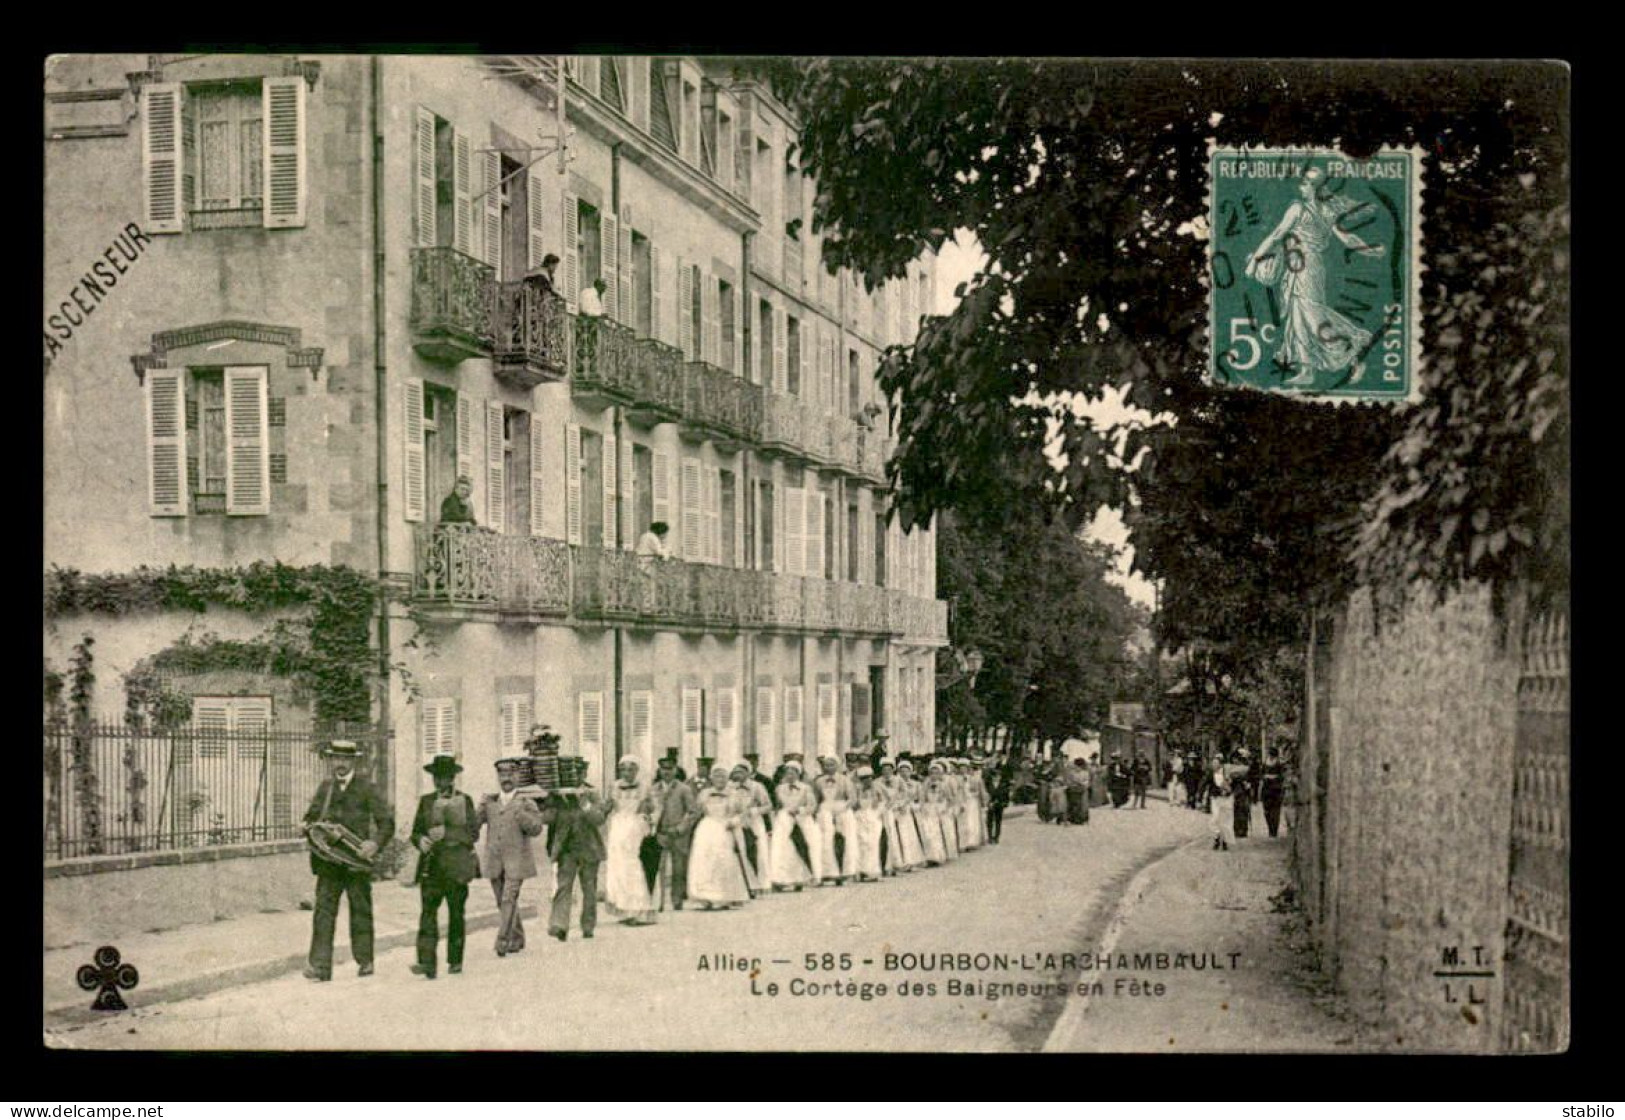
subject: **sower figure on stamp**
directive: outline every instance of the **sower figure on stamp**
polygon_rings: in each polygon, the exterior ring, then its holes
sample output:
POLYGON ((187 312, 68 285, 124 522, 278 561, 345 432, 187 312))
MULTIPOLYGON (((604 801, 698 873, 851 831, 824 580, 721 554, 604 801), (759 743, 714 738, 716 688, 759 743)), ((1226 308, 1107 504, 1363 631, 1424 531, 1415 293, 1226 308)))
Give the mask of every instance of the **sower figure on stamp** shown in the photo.
POLYGON ((550 794, 540 816, 548 826, 548 848, 550 857, 557 865, 556 884, 549 921, 549 933, 562 942, 567 939, 575 882, 579 879, 583 894, 580 924, 583 938, 592 938, 596 927, 598 870, 607 853, 602 832, 607 809, 596 791, 584 788, 578 791, 556 791, 550 794))
POLYGON ((479 824, 472 798, 455 789, 456 775, 463 769, 451 755, 437 755, 423 769, 433 776, 435 791, 420 798, 410 838, 421 854, 415 879, 421 891, 421 909, 417 940, 417 959, 410 971, 433 981, 437 976, 438 914, 443 900, 448 909, 447 960, 449 973, 461 973, 465 939, 465 912, 469 882, 480 874, 473 846, 479 824))
MULTIPOLYGON (((348 897, 351 948, 360 976, 371 976, 374 969, 371 870, 328 859, 313 849, 310 867, 317 878, 311 946, 305 976, 314 981, 331 980, 334 935, 340 896, 348 897)), ((393 813, 371 783, 355 774, 361 751, 354 741, 334 740, 324 752, 329 760, 330 776, 320 785, 303 821, 307 835, 318 822, 339 826, 347 836, 358 840, 356 852, 362 862, 370 862, 382 843, 394 833, 393 813)))
POLYGON ((656 807, 655 836, 662 850, 660 874, 661 886, 660 909, 665 909, 668 899, 673 909, 682 910, 687 894, 688 863, 693 829, 701 816, 692 786, 678 777, 677 761, 674 749, 659 760, 657 776, 652 784, 650 794, 656 807))
POLYGON ((498 957, 522 951, 525 946, 525 936, 520 913, 520 900, 523 882, 537 874, 531 839, 541 833, 543 822, 540 812, 533 799, 516 795, 518 773, 515 760, 505 759, 495 764, 500 792, 484 794, 478 808, 478 825, 484 828, 485 858, 484 873, 489 880, 499 909, 499 920, 495 949, 498 957))

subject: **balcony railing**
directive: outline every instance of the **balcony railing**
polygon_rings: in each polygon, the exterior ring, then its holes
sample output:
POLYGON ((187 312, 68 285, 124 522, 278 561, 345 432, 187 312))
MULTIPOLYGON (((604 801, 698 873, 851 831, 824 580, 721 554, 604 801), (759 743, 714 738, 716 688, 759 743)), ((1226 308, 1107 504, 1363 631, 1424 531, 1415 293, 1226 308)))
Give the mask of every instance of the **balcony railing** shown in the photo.
POLYGON ((679 349, 653 339, 639 339, 634 343, 630 360, 631 399, 627 414, 630 421, 644 427, 676 421, 682 415, 684 402, 684 362, 682 353, 679 349))
POLYGON ((764 389, 762 426, 760 442, 764 449, 782 454, 793 459, 805 457, 805 424, 807 413, 800 399, 772 390, 764 389))
POLYGON ((640 356, 638 343, 633 330, 608 318, 591 316, 576 316, 572 394, 574 399, 599 407, 615 404, 630 404, 635 397, 636 372, 640 356))
POLYGON ((558 381, 568 375, 574 344, 574 323, 563 298, 531 280, 496 284, 492 322, 494 373, 519 389, 528 389, 545 382, 558 381))
POLYGON ((410 325, 415 350, 431 360, 455 363, 470 357, 490 353, 493 343, 492 322, 496 283, 492 267, 449 247, 412 249, 410 261, 412 275, 410 325))
POLYGON ((857 477, 878 485, 884 484, 886 477, 886 464, 890 454, 890 441, 877 429, 855 424, 855 457, 857 477))
POLYGON ((705 362, 689 362, 684 366, 683 382, 684 388, 682 416, 679 421, 685 435, 694 440, 710 439, 720 444, 726 454, 748 443, 760 441, 762 428, 761 388, 705 362))
POLYGON ((415 536, 416 559, 414 589, 416 598, 427 603, 466 608, 494 608, 503 612, 562 615, 569 612, 571 601, 571 577, 568 546, 547 538, 500 534, 474 525, 418 526, 415 536))

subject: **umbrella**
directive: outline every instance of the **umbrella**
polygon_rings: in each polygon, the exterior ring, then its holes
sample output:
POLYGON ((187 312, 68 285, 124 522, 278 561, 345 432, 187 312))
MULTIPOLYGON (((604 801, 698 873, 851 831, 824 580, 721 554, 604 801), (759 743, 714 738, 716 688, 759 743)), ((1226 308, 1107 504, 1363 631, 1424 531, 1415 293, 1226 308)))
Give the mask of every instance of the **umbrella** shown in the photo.
POLYGON ((662 849, 657 838, 651 835, 646 837, 640 842, 639 857, 651 894, 656 890, 659 877, 659 870, 662 857, 662 849))

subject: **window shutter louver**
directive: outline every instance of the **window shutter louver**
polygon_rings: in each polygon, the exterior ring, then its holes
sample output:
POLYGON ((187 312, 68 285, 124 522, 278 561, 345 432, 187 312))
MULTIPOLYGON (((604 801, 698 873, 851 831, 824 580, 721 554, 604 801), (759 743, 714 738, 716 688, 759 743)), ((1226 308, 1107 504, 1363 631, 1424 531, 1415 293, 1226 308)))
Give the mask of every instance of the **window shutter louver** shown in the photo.
POLYGON ((526 218, 527 240, 527 270, 538 270, 548 250, 546 243, 546 212, 543 185, 544 176, 536 163, 527 168, 527 207, 526 218))
POLYGON ((716 688, 717 716, 717 758, 720 763, 731 766, 739 760, 739 734, 737 704, 737 689, 733 687, 716 688))
POLYGON ((787 315, 783 309, 775 307, 772 312, 773 334, 773 390, 782 393, 786 392, 787 380, 787 315))
POLYGON ((423 422, 424 414, 423 382, 419 379, 407 378, 404 382, 404 422, 405 444, 403 453, 404 473, 404 517, 409 522, 422 522, 425 517, 425 500, 426 472, 423 422))
POLYGON ((798 684, 785 686, 784 705, 784 753, 804 753, 805 746, 803 726, 803 686, 798 684))
POLYGON ((603 535, 602 546, 606 549, 616 548, 617 519, 617 506, 618 451, 616 437, 607 433, 602 440, 603 514, 603 535))
POLYGON ((578 296, 580 289, 580 269, 578 245, 579 233, 579 198, 571 192, 564 192, 561 203, 561 281, 568 312, 573 315, 578 311, 578 296))
POLYGON ((428 248, 437 245, 437 233, 435 116, 425 108, 417 107, 415 125, 414 176, 414 206, 415 242, 418 247, 428 248))
POLYGON ((776 458, 771 464, 771 476, 773 485, 772 524, 775 544, 774 545, 772 571, 781 573, 790 571, 787 558, 789 550, 785 527, 788 522, 785 512, 788 501, 788 490, 784 483, 783 465, 776 458))
POLYGON ((681 692, 681 754, 684 767, 692 773, 703 748, 702 705, 702 691, 697 688, 683 688, 681 692))
POLYGON ((770 766, 777 762, 780 756, 776 748, 775 733, 774 689, 767 686, 759 686, 756 690, 756 724, 755 747, 763 762, 770 766))
POLYGON ((806 491, 799 488, 785 488, 784 493, 784 533, 781 540, 786 560, 784 570, 793 575, 803 575, 805 570, 805 557, 806 491))
POLYGON ((531 700, 528 696, 510 695, 501 698, 499 713, 499 753, 503 758, 524 754, 524 745, 531 719, 531 700))
POLYGON ((629 695, 630 743, 632 756, 640 763, 640 777, 647 778, 654 768, 653 749, 652 716, 653 694, 648 690, 632 690, 629 695))
POLYGON ((502 176, 500 152, 489 151, 481 154, 483 166, 483 191, 480 208, 483 220, 484 261, 493 267, 497 280, 503 280, 502 194, 501 180, 502 176))
POLYGON ((264 192, 263 223, 265 228, 298 228, 306 224, 306 86, 303 76, 264 79, 262 87, 263 155, 263 188, 264 192))
POLYGON ((154 516, 186 516, 188 489, 185 444, 185 381, 182 372, 148 370, 146 380, 148 448, 149 513, 154 516))
POLYGON ((504 407, 500 402, 486 401, 485 406, 485 453, 486 525, 496 532, 506 532, 506 486, 504 452, 504 407))
POLYGON ((539 413, 532 413, 529 429, 530 459, 529 521, 531 536, 544 536, 546 483, 543 465, 545 448, 541 418, 539 413))
POLYGON ((606 285, 602 297, 604 316, 617 322, 624 322, 627 317, 622 315, 620 275, 620 222, 610 207, 606 208, 601 218, 600 233, 600 262, 601 276, 606 285))
MULTIPOLYGON (((476 471, 475 412, 473 400, 465 394, 458 393, 456 400, 456 441, 455 454, 457 477, 468 477, 471 484, 470 505, 472 510, 482 509, 481 492, 483 488, 482 472, 476 471)), ((430 502, 443 500, 445 495, 429 495, 430 502)))
POLYGON ((660 246, 650 242, 650 269, 652 316, 652 333, 656 340, 669 345, 673 343, 673 332, 671 310, 669 306, 670 294, 665 267, 665 255, 660 246))
POLYGON ((735 482, 734 523, 732 529, 734 536, 734 566, 741 569, 746 568, 745 531, 745 497, 740 488, 740 474, 736 473, 735 482))
POLYGON ((158 83, 147 86, 143 92, 143 150, 144 216, 143 231, 149 233, 178 233, 183 231, 184 219, 181 185, 182 175, 182 104, 185 90, 179 83, 158 83))
POLYGON ((228 436, 227 455, 227 515, 266 515, 269 511, 269 473, 266 369, 259 367, 225 369, 226 424, 228 436))
POLYGON ((684 459, 681 464, 681 488, 680 495, 682 523, 681 528, 681 551, 684 559, 692 562, 703 559, 700 553, 700 464, 692 459, 684 459))
POLYGON ((618 285, 620 316, 621 321, 634 329, 638 323, 633 287, 631 238, 633 229, 632 207, 623 204, 620 216, 620 239, 618 251, 619 273, 611 282, 618 285))
POLYGON ((720 564, 722 559, 721 488, 721 468, 709 468, 707 479, 708 496, 707 509, 707 561, 713 564, 720 564))
POLYGON ((567 423, 565 427, 566 507, 566 542, 576 546, 582 544, 582 491, 581 468, 581 430, 579 424, 567 423))
POLYGON ((800 392, 806 398, 812 398, 816 391, 815 379, 809 359, 812 350, 811 341, 812 331, 810 321, 803 320, 803 329, 798 331, 798 376, 801 383, 800 392))
POLYGON ((474 256, 473 238, 474 226, 472 208, 472 180, 473 166, 471 141, 468 136, 454 129, 452 134, 454 219, 453 246, 458 252, 474 256))
POLYGON ((663 522, 670 527, 672 522, 671 505, 671 478, 672 466, 669 452, 654 450, 652 457, 652 514, 654 521, 663 522))
POLYGON ((696 360, 692 313, 693 297, 692 270, 682 259, 678 257, 676 286, 677 304, 676 316, 677 322, 677 344, 687 362, 696 360))
POLYGON ((618 479, 623 492, 620 508, 620 545, 623 550, 633 550, 639 535, 639 528, 635 523, 636 502, 632 493, 635 481, 634 468, 634 446, 632 440, 622 440, 619 444, 619 460, 618 479))
POLYGON ((578 696, 578 756, 594 760, 602 750, 603 738, 603 695, 601 691, 583 691, 578 696))
POLYGON ((734 371, 744 380, 753 380, 752 373, 753 367, 748 363, 744 340, 746 332, 746 323, 744 317, 744 302, 740 289, 736 286, 732 292, 734 332, 733 338, 734 352, 734 371))
POLYGON ((805 574, 813 578, 823 579, 825 573, 824 562, 824 527, 825 499, 820 488, 814 485, 806 489, 807 515, 807 526, 805 574))

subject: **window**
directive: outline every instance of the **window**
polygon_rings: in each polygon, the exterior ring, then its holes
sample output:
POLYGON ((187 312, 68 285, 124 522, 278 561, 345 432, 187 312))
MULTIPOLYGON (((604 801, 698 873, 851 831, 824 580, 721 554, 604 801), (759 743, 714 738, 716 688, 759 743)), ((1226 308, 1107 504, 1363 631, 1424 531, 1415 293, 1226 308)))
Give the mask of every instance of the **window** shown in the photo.
POLYGON ((775 181, 771 173, 772 169, 771 147, 764 139, 758 138, 756 142, 755 161, 752 177, 752 196, 751 201, 754 208, 765 215, 772 201, 772 187, 775 181))
POLYGON ((802 215, 802 177, 799 170, 789 159, 788 152, 784 169, 783 214, 786 236, 793 240, 799 241, 802 215))
POLYGON ((850 415, 856 417, 860 415, 862 410, 862 389, 858 353, 854 350, 848 350, 848 381, 849 385, 848 402, 850 415))
POLYGON ((774 533, 775 519, 774 503, 775 499, 773 483, 760 480, 757 484, 758 494, 758 511, 757 523, 759 531, 760 546, 758 550, 759 561, 758 566, 760 570, 769 571, 776 570, 774 533))
POLYGON ((742 567, 743 557, 739 555, 738 510, 736 477, 733 471, 724 469, 719 472, 719 564, 730 567, 742 567))
POLYGON ((530 177, 518 162, 504 155, 499 158, 500 177, 499 196, 503 275, 503 280, 514 281, 522 279, 526 273, 529 255, 530 225, 530 177))
POLYGON ((633 326, 642 337, 654 337, 654 297, 653 280, 654 274, 650 239, 633 230, 631 234, 631 261, 634 308, 633 326))
POLYGON ((801 395, 801 323, 795 316, 787 316, 786 352, 787 390, 791 395, 801 395))
POLYGON ((846 523, 847 573, 846 577, 849 582, 858 582, 860 578, 859 533, 859 508, 856 501, 848 502, 846 523))
POLYGON ((603 547, 606 541, 604 504, 592 496, 603 494, 604 474, 604 439, 599 433, 582 430, 581 435, 580 490, 583 496, 581 504, 582 538, 581 543, 590 547, 603 547))
POLYGON ((503 479, 506 487, 506 531, 511 534, 523 536, 530 534, 532 464, 531 417, 527 411, 504 406, 503 413, 504 422, 502 444, 503 479))
POLYGON ((420 701, 420 751, 425 758, 442 754, 454 756, 458 754, 458 721, 457 702, 455 698, 425 698, 420 701))
POLYGON ((759 324, 755 349, 758 361, 756 379, 758 383, 767 386, 774 386, 773 365, 774 358, 773 311, 771 303, 764 300, 759 302, 759 324))
POLYGON ((654 473, 653 454, 649 448, 641 444, 633 444, 633 495, 636 532, 638 538, 656 519, 654 511, 654 473))
POLYGON ((887 569, 886 549, 887 529, 885 516, 877 513, 874 517, 874 585, 883 587, 887 585, 886 573, 887 569))
POLYGON ((692 340, 692 359, 705 359, 713 356, 706 352, 703 307, 704 302, 703 291, 707 278, 697 265, 684 266, 689 275, 689 280, 681 289, 687 300, 679 312, 688 320, 688 338, 692 340))
POLYGON ((193 729, 197 737, 197 753, 200 758, 227 757, 229 747, 235 746, 237 757, 264 758, 265 740, 257 737, 270 731, 272 711, 272 698, 268 696, 235 696, 227 697, 195 696, 193 700, 193 729))
POLYGON ((503 695, 499 700, 499 736, 498 745, 499 757, 512 757, 526 754, 525 744, 532 721, 532 697, 528 694, 503 695))
POLYGON ((142 93, 144 232, 165 233, 239 227, 291 228, 305 225, 305 82, 302 77, 257 78, 199 83, 152 83, 142 93))
POLYGON ((182 516, 192 514, 267 515, 270 488, 268 371, 265 367, 229 367, 183 371, 149 370, 145 383, 147 420, 149 511, 153 516, 182 516))
MULTIPOLYGON (((576 249, 580 264, 583 290, 602 275, 602 227, 599 209, 585 202, 578 202, 579 214, 576 249)), ((606 282, 611 278, 605 277, 606 282)))
POLYGON ((726 281, 718 280, 718 289, 720 334, 718 365, 723 369, 731 373, 737 373, 735 358, 737 346, 735 315, 735 291, 733 286, 726 281))

